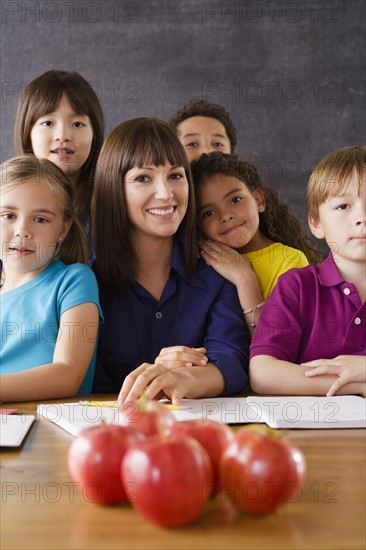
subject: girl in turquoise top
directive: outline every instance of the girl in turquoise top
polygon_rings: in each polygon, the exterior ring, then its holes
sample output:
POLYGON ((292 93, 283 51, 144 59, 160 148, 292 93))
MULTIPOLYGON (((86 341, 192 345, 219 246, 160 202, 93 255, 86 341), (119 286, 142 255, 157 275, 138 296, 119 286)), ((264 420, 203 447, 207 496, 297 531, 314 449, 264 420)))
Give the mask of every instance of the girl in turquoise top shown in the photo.
POLYGON ((78 391, 90 393, 94 369, 94 355, 99 316, 98 291, 94 275, 88 266, 78 262, 87 262, 87 247, 84 232, 73 211, 73 189, 69 180, 57 166, 48 160, 29 155, 12 159, 0 165, 0 186, 1 283, 0 292, 1 336, 0 367, 0 401, 13 401, 34 400, 70 396, 78 391))

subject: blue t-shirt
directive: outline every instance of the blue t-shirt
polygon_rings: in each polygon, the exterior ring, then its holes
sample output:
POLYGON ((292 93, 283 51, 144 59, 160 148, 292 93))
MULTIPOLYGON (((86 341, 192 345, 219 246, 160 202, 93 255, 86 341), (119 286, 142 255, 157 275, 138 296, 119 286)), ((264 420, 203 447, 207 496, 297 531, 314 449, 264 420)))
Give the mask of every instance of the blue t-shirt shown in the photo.
MULTIPOLYGON (((52 261, 48 267, 32 280, 15 289, 0 295, 1 342, 0 357, 0 374, 20 372, 34 367, 53 362, 53 356, 59 329, 61 315, 67 310, 84 303, 91 302, 97 305, 101 314, 98 295, 98 289, 94 273, 89 267, 83 264, 76 264, 66 265, 59 261, 52 261)), ((90 393, 94 374, 96 354, 95 350, 92 360, 78 393, 90 393)), ((72 336, 72 327, 69 326, 70 336, 72 336)), ((84 333, 87 335, 87 326, 84 333)))
POLYGON ((221 276, 201 259, 197 262, 197 269, 191 278, 187 280, 183 254, 179 242, 175 240, 170 275, 160 300, 156 300, 138 283, 129 283, 127 290, 119 294, 110 294, 107 289, 100 288, 100 299, 105 321, 100 328, 96 371, 93 391, 118 393, 126 376, 144 362, 153 363, 163 347, 182 345, 190 347, 206 347, 208 359, 219 368, 225 379, 224 396, 240 392, 248 381, 247 373, 250 338, 238 298, 236 287, 221 276))

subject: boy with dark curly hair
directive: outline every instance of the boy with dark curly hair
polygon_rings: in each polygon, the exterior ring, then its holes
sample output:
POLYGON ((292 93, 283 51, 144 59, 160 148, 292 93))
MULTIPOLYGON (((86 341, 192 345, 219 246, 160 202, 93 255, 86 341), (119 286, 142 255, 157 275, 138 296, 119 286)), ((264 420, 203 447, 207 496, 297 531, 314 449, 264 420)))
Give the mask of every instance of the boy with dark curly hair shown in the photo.
POLYGON ((235 126, 229 114, 224 107, 218 104, 210 103, 204 100, 192 100, 182 107, 169 121, 170 125, 174 129, 183 145, 190 162, 198 157, 203 153, 208 153, 212 151, 219 151, 225 153, 233 153, 235 148, 237 139, 235 126))

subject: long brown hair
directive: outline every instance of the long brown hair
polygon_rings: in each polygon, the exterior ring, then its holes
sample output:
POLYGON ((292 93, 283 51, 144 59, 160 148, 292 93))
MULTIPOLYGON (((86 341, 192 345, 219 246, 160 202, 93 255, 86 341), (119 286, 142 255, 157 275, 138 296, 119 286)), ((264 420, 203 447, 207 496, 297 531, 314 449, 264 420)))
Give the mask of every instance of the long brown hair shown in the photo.
POLYGON ((195 188, 199 187, 210 175, 219 174, 236 177, 240 181, 245 184, 252 193, 258 191, 264 196, 265 211, 259 213, 259 229, 262 234, 269 239, 297 249, 303 252, 310 263, 317 264, 322 260, 315 245, 304 229, 300 222, 290 210, 288 206, 279 199, 278 193, 266 185, 262 179, 256 166, 235 156, 217 152, 203 154, 196 160, 191 163, 192 172, 195 188))
POLYGON ((74 212, 73 201, 73 187, 70 181, 64 173, 57 165, 46 159, 39 159, 32 155, 22 155, 24 156, 15 157, 5 162, 0 165, 0 187, 1 193, 5 193, 16 186, 26 184, 31 178, 41 182, 48 187, 52 194, 56 196, 62 212, 64 221, 72 221, 71 227, 61 245, 57 248, 54 257, 51 259, 59 260, 66 264, 78 263, 87 263, 88 255, 87 243, 84 231, 77 217, 74 212))
POLYGON ((154 118, 140 117, 123 122, 114 129, 107 138, 103 146, 97 163, 92 202, 92 231, 93 245, 96 257, 95 269, 99 282, 106 288, 119 292, 124 290, 126 281, 135 279, 136 263, 136 254, 130 239, 130 226, 125 199, 124 186, 126 173, 134 167, 141 167, 147 164, 158 166, 168 161, 174 166, 182 166, 185 171, 189 187, 189 195, 187 211, 176 234, 182 241, 187 273, 188 277, 192 275, 197 261, 196 230, 196 212, 195 199, 189 164, 183 147, 174 132, 165 121, 154 118))
POLYGON ((16 154, 21 155, 33 152, 31 140, 31 131, 36 121, 41 117, 56 110, 64 94, 77 113, 88 116, 91 120, 93 131, 93 140, 91 150, 88 158, 81 170, 75 192, 75 204, 76 212, 90 212, 90 205, 95 168, 97 159, 103 142, 104 130, 104 116, 97 96, 90 84, 78 73, 58 70, 50 70, 37 77, 26 86, 19 100, 15 119, 14 134, 14 143, 16 154))

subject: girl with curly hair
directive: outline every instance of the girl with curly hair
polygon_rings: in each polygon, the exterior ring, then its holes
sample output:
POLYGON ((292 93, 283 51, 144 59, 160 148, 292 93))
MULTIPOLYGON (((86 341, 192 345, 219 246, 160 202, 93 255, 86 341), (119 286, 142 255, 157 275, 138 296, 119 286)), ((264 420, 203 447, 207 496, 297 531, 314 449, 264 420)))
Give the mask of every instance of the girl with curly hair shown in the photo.
POLYGON ((198 222, 200 230, 205 239, 200 242, 201 253, 206 262, 236 286, 241 304, 249 330, 253 334, 263 305, 276 283, 279 276, 290 269, 318 262, 320 258, 311 239, 305 232, 299 221, 285 204, 281 202, 276 192, 267 186, 254 165, 235 156, 217 152, 200 155, 191 165, 196 192, 198 212, 198 222))

